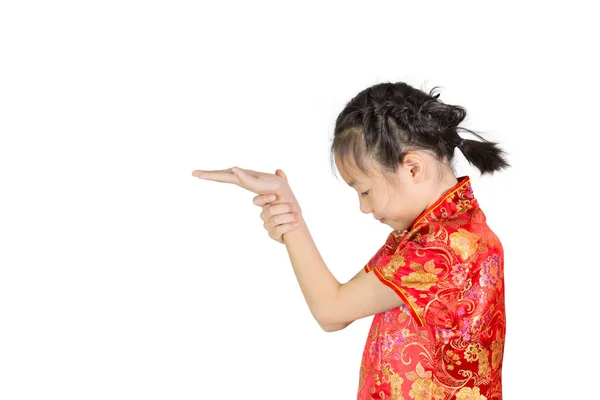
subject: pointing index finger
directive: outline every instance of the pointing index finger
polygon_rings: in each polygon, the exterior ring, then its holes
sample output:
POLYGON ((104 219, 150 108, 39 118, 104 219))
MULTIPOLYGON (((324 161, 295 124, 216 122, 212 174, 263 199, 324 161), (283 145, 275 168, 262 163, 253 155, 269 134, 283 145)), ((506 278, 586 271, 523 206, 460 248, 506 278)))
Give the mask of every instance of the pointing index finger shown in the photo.
POLYGON ((237 184, 239 183, 237 176, 233 173, 231 168, 223 170, 213 170, 209 171, 203 170, 197 170, 193 171, 192 175, 201 179, 210 180, 218 182, 237 184))

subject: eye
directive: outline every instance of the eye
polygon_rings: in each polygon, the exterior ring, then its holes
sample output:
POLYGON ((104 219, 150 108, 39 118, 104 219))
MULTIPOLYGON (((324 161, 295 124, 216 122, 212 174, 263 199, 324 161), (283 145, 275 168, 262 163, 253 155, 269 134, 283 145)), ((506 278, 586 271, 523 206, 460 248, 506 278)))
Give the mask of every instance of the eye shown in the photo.
POLYGON ((364 191, 366 192, 363 192, 362 191, 361 196, 365 197, 364 196, 368 195, 369 191, 364 191))

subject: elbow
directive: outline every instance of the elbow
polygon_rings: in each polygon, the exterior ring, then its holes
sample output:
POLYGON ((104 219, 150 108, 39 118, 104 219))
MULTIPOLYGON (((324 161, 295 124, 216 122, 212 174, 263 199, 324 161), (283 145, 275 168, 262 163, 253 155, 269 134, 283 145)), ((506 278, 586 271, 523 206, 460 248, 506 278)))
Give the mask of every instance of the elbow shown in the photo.
POLYGON ((328 307, 322 307, 316 311, 313 315, 322 329, 326 332, 334 332, 345 328, 353 321, 345 321, 338 311, 334 306, 335 302, 330 302, 328 307))
POLYGON ((329 309, 328 312, 321 312, 314 316, 320 327, 326 332, 334 332, 343 329, 348 326, 351 322, 344 322, 332 312, 329 309))
POLYGON ((333 332, 341 330, 345 328, 353 322, 354 321, 344 322, 340 321, 333 318, 318 318, 317 321, 322 329, 326 332, 333 332))
POLYGON ((331 332, 339 329, 335 329, 335 327, 339 326, 340 322, 333 319, 323 314, 319 315, 314 315, 315 319, 319 325, 323 330, 327 332, 331 332))
POLYGON ((344 324, 330 325, 326 325, 320 324, 321 328, 326 332, 333 332, 341 330, 347 327, 350 324, 344 324))
POLYGON ((336 325, 325 321, 321 319, 317 318, 315 318, 315 319, 323 331, 328 332, 332 332, 337 330, 339 329, 335 329, 336 327, 336 325))

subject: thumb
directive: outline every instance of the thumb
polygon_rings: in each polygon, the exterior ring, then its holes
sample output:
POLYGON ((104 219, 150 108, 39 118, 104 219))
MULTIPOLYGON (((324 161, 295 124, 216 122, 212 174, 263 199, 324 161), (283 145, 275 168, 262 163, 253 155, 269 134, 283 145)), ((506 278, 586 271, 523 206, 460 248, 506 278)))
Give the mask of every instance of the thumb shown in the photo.
POLYGON ((288 181, 287 177, 283 171, 281 169, 277 169, 275 174, 280 177, 281 177, 286 181, 284 182, 288 183, 288 181))

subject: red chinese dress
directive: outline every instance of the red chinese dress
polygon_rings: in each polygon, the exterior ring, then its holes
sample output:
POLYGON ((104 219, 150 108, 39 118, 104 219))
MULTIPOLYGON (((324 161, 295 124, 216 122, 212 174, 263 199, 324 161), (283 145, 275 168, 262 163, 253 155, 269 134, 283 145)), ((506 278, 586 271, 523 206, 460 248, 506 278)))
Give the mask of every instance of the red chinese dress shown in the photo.
POLYGON ((364 267, 367 272, 373 271, 382 282, 394 290, 403 301, 403 305, 374 316, 363 354, 359 379, 358 399, 423 400, 489 400, 502 398, 501 373, 505 333, 505 318, 503 272, 503 250, 500 241, 487 225, 485 216, 473 195, 469 176, 459 178, 458 183, 420 216, 408 230, 391 232, 384 245, 364 267))

